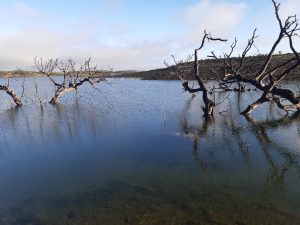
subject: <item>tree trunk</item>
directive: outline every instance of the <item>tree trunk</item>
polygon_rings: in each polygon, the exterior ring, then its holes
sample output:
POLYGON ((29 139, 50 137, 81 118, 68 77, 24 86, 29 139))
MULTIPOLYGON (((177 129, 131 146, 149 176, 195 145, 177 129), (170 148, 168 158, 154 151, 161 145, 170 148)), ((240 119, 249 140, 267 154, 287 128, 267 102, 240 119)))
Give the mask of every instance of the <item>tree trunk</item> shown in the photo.
POLYGON ((263 94, 263 96, 253 103, 248 106, 242 113, 241 111, 241 114, 246 115, 250 114, 253 110, 254 112, 254 109, 266 102, 270 100, 265 96, 267 95, 263 94))
POLYGON ((72 87, 68 88, 64 88, 57 90, 55 94, 49 102, 51 104, 57 104, 59 100, 65 93, 73 91, 76 91, 76 88, 72 87))
POLYGON ((199 49, 196 49, 195 51, 194 68, 195 78, 197 81, 199 85, 203 95, 202 97, 205 105, 206 106, 202 107, 204 114, 204 115, 206 118, 213 115, 215 104, 212 100, 209 99, 209 94, 208 90, 199 73, 199 67, 198 56, 197 54, 199 49))
POLYGON ((13 89, 8 86, 4 86, 0 85, 0 90, 2 90, 6 92, 7 94, 11 96, 14 102, 18 107, 21 106, 22 106, 22 102, 21 100, 16 94, 13 89))

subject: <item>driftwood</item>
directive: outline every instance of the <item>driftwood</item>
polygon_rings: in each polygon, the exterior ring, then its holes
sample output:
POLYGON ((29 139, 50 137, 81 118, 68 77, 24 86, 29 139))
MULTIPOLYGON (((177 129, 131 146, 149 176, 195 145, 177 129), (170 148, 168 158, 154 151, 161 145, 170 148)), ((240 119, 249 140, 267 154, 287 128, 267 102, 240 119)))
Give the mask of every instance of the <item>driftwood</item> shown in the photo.
POLYGON ((64 61, 60 61, 57 59, 52 59, 44 61, 42 58, 35 58, 35 64, 39 72, 47 76, 55 87, 55 94, 48 103, 54 104, 58 103, 59 99, 66 93, 70 92, 77 91, 79 87, 85 83, 89 84, 97 90, 96 84, 105 81, 107 76, 111 75, 110 71, 97 70, 96 66, 92 67, 90 65, 90 58, 83 63, 79 68, 76 68, 75 62, 71 59, 64 61), (56 81, 53 76, 54 71, 56 70, 63 74, 62 75, 63 78, 62 81, 56 81))

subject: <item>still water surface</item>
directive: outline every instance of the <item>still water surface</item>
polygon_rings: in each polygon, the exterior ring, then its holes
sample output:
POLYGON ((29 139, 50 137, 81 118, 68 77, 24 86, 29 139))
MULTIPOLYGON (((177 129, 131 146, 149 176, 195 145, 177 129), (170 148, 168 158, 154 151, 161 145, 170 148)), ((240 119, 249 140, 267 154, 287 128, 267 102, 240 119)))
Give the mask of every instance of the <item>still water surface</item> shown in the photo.
MULTIPOLYGON (((131 79, 116 79, 107 84, 100 85, 101 92, 88 88, 82 88, 76 95, 71 93, 63 97, 60 105, 54 106, 46 104, 42 110, 36 101, 33 80, 29 77, 26 81, 26 104, 20 109, 10 109, 10 100, 1 94, 2 102, 0 114, 0 225, 103 224, 176 224, 180 225, 209 224, 243 225, 248 224, 299 224, 300 218, 300 114, 288 115, 277 111, 276 106, 266 104, 254 113, 250 119, 240 116, 238 112, 257 97, 257 93, 232 94, 229 99, 217 107, 214 121, 206 122, 202 117, 200 96, 193 98, 181 92, 180 81, 143 81, 131 79)), ((39 87, 38 94, 43 101, 50 98, 52 89, 46 79, 36 78, 39 87)), ((225 95, 219 94, 216 99, 223 99, 225 95)))

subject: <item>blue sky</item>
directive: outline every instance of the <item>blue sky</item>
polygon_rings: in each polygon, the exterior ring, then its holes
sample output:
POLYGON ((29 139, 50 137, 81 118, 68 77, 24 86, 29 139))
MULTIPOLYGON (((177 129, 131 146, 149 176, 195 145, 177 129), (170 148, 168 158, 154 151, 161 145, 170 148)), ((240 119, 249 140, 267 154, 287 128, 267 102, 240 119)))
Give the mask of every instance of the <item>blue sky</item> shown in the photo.
MULTIPOLYGON (((256 43, 261 53, 267 52, 278 33, 278 29, 271 0, 159 0, 144 1, 138 0, 84 0, 76 1, 66 0, 62 1, 56 0, 24 0, 16 1, 0 0, 0 70, 13 69, 17 67, 31 68, 35 56, 47 58, 73 58, 79 62, 89 57, 101 68, 105 68, 109 65, 116 70, 134 69, 139 70, 150 69, 164 66, 163 61, 169 59, 172 53, 180 59, 193 52, 194 48, 198 46, 204 29, 207 29, 217 36, 230 39, 228 43, 215 43, 208 45, 203 53, 203 58, 213 49, 218 55, 227 50, 235 35, 239 40, 236 54, 240 51, 256 26, 260 36, 256 43)), ((287 15, 300 14, 300 0, 279 0, 282 4, 280 13, 283 17, 287 15)), ((287 51, 286 45, 281 45, 277 51, 287 51)), ((300 44, 297 40, 296 47, 300 48, 300 44)))

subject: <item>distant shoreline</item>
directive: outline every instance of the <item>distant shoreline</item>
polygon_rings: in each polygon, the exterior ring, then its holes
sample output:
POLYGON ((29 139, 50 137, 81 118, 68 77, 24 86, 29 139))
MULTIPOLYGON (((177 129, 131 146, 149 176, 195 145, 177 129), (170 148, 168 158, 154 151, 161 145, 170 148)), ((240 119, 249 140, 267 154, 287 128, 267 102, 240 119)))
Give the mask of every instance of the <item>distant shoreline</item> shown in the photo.
MULTIPOLYGON (((224 70, 221 69, 219 60, 213 59, 206 59, 204 60, 199 60, 200 72, 206 80, 219 80, 224 74, 224 70), (215 71, 219 71, 218 75, 215 71)), ((115 77, 135 77, 139 78, 143 80, 175 80, 179 79, 175 77, 171 77, 168 73, 167 68, 156 69, 147 71, 143 71, 131 73, 127 73, 123 72, 123 74, 115 77)), ((265 61, 267 55, 259 55, 255 56, 251 56, 247 57, 243 72, 245 77, 252 78, 257 74, 259 69, 265 61)), ((292 58, 294 54, 287 53, 289 54, 278 54, 273 56, 271 66, 273 67, 280 64, 288 59, 292 58)), ((298 67, 289 74, 284 80, 300 80, 300 67, 298 67)), ((193 72, 193 62, 187 62, 186 65, 187 71, 185 72, 192 74, 193 72)), ((238 63, 238 58, 232 58, 232 61, 238 63)), ((193 80, 193 75, 189 78, 193 80)))
MULTIPOLYGON (((168 73, 167 68, 161 68, 145 71, 135 71, 131 70, 125 71, 118 71, 114 72, 114 78, 135 78, 145 80, 177 80, 178 78, 174 77, 170 77, 168 73)), ((200 72, 206 79, 211 80, 216 80, 223 75, 224 71, 220 70, 220 62, 215 59, 206 59, 199 61, 200 67, 200 72), (216 70, 220 71, 219 74, 216 74, 216 70)), ((244 75, 247 77, 252 77, 256 75, 258 70, 264 62, 266 58, 266 55, 258 55, 256 56, 249 56, 246 61, 244 75)), ((45 75, 32 71, 17 71, 0 71, 0 78, 15 77, 41 77, 45 75)), ((279 54, 273 56, 271 66, 275 66, 288 59, 292 57, 292 54, 288 53, 289 54, 279 54)), ((288 80, 300 80, 300 67, 298 67, 289 74, 285 79, 288 80)), ((186 67, 187 69, 187 73, 192 73, 193 67, 193 62, 188 62, 186 67)), ((53 76, 61 76, 63 73, 54 73, 53 76)), ((237 62, 239 58, 232 58, 232 60, 237 62)))

